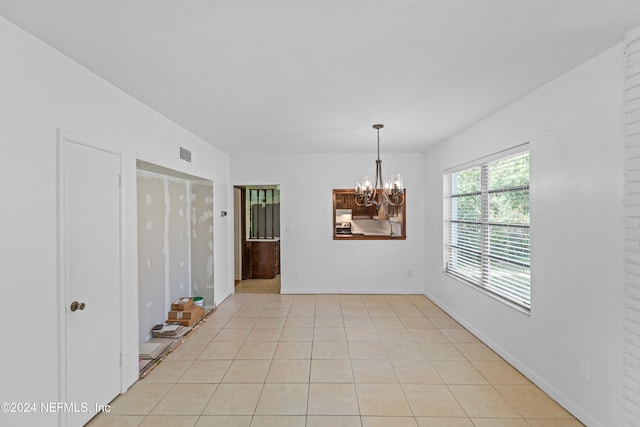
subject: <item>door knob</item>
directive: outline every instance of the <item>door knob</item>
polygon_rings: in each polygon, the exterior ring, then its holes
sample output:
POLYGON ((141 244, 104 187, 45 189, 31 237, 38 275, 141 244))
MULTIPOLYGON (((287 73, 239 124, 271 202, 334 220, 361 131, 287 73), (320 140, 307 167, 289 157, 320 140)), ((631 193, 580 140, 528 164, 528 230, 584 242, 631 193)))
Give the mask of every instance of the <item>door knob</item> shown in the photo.
POLYGON ((84 310, 85 306, 85 303, 80 303, 76 301, 73 301, 70 306, 70 310, 73 312, 74 312, 79 309, 80 310, 84 310))

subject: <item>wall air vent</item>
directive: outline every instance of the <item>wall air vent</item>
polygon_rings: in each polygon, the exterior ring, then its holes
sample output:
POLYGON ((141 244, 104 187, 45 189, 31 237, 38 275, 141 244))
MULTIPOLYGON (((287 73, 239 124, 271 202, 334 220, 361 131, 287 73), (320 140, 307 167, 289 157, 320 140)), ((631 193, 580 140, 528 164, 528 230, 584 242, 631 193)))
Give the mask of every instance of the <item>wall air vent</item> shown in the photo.
POLYGON ((191 151, 183 147, 180 147, 180 159, 185 161, 187 162, 191 162, 191 151))

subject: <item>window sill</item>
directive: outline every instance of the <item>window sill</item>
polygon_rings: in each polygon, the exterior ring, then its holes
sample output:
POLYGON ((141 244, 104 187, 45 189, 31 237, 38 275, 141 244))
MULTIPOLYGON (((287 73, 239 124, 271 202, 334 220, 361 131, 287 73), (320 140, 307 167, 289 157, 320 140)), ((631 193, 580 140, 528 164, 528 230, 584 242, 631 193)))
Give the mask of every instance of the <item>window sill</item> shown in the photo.
POLYGON ((406 240, 406 236, 401 236, 379 235, 374 235, 352 234, 334 234, 333 240, 406 240))

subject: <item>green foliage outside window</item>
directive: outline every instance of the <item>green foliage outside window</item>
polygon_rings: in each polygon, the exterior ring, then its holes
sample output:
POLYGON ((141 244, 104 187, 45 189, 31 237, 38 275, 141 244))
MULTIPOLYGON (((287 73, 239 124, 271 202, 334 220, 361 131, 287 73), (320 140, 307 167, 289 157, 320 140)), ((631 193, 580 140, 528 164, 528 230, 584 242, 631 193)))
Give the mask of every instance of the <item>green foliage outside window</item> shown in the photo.
POLYGON ((497 293, 528 308, 530 303, 530 244, 529 179, 530 175, 529 152, 521 154, 456 172, 449 175, 449 220, 448 224, 449 240, 449 259, 447 270, 466 277, 470 281, 497 293))

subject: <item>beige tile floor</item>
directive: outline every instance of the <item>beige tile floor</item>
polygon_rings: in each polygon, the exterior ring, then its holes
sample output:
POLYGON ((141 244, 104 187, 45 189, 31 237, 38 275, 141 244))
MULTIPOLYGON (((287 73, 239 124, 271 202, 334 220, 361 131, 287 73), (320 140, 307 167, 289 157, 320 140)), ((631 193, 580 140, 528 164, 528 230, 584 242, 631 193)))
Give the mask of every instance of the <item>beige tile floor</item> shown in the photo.
POLYGON ((102 413, 89 424, 93 427, 107 426, 200 427, 268 426, 289 427, 343 426, 452 427, 569 427, 582 425, 560 406, 425 297, 417 295, 315 295, 235 294, 222 303, 214 314, 190 335, 188 340, 149 374, 112 402, 110 413, 102 413))
POLYGON ((235 286, 235 293, 275 293, 279 294, 281 289, 281 284, 280 275, 278 274, 275 278, 271 279, 248 279, 237 282, 235 286))

